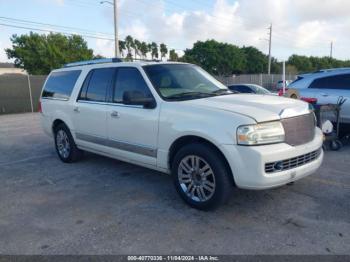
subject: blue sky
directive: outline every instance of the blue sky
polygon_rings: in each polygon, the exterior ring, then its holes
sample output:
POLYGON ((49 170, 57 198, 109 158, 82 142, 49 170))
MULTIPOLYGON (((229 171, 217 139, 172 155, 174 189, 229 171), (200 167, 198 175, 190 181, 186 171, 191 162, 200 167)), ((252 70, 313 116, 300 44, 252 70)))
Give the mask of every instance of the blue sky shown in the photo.
MULTIPOLYGON (((272 54, 280 60, 285 59, 293 53, 322 56, 329 55, 330 41, 334 42, 334 57, 342 59, 350 59, 350 40, 348 34, 350 27, 350 19, 348 15, 350 5, 348 0, 323 0, 321 4, 318 0, 201 0, 119 0, 119 25, 120 39, 129 34, 141 40, 163 42, 180 53, 183 49, 191 47, 195 41, 213 38, 238 45, 252 45, 266 53, 268 48, 266 39, 268 25, 273 22, 272 54)), ((83 33, 104 38, 113 38, 113 8, 108 4, 100 5, 100 0, 0 0, 0 24, 9 24, 19 26, 38 28, 46 30, 61 31, 81 33, 82 29, 89 30, 83 33), (13 18, 48 24, 79 28, 79 29, 58 28, 48 25, 39 25, 10 21, 5 18, 13 18)), ((13 34, 24 34, 30 31, 26 29, 13 28, 0 25, 0 61, 7 61, 3 49, 10 46, 9 38, 13 34)), ((90 38, 86 38, 89 47, 93 48, 95 53, 109 56, 113 56, 113 41, 90 38)))

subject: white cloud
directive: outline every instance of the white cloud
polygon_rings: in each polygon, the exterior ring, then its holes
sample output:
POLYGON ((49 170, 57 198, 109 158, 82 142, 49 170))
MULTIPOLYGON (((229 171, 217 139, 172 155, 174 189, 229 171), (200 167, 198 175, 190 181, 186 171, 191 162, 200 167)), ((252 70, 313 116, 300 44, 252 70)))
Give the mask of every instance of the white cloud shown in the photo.
POLYGON ((298 12, 299 17, 305 20, 335 20, 344 18, 349 16, 350 5, 350 1, 346 0, 324 0, 320 1, 310 0, 300 0, 298 1, 294 1, 295 7, 298 12))
POLYGON ((0 62, 4 62, 7 61, 7 57, 5 51, 4 52, 5 47, 3 45, 1 41, 0 43, 0 62))
POLYGON ((100 55, 106 57, 113 57, 114 55, 114 41, 100 39, 96 39, 96 46, 94 50, 95 55, 100 55))
MULTIPOLYGON (((179 8, 164 0, 119 0, 119 35, 122 40, 126 35, 130 35, 142 41, 166 43, 169 49, 175 49, 179 52, 186 48, 191 48, 194 42, 201 40, 214 39, 238 45, 253 45, 266 53, 268 49, 268 42, 260 40, 268 37, 268 24, 273 23, 272 55, 280 59, 285 59, 293 53, 308 55, 314 55, 323 56, 328 55, 330 42, 334 41, 334 57, 344 59, 350 59, 349 49, 350 41, 348 34, 350 30, 350 17, 347 13, 350 9, 350 0, 235 0, 216 0, 210 9, 199 1, 189 3, 185 1, 171 1, 184 7, 192 5, 191 9, 179 8)), ((97 54, 110 57, 114 54, 114 42, 107 40, 95 40, 87 39, 97 54)), ((113 27, 113 9, 107 4, 103 6, 101 16, 113 27)), ((58 5, 65 5, 65 0, 52 0, 58 5)), ((4 52, 0 49, 0 60, 7 60, 4 52)), ((5 42, 3 38, 1 49, 8 47, 10 43, 5 42)), ((98 31, 106 31, 102 29, 98 31)))
MULTIPOLYGON (((240 45, 253 45, 265 52, 267 51, 267 42, 259 40, 268 37, 268 24, 273 23, 273 45, 272 54, 278 58, 283 59, 294 53, 299 53, 317 55, 328 55, 330 41, 335 41, 335 47, 339 45, 335 55, 339 58, 350 58, 346 47, 350 45, 350 41, 346 35, 350 28, 350 18, 348 18, 348 10, 350 10, 350 0, 278 0, 239 0, 232 2, 225 0, 216 0, 213 9, 207 12, 199 2, 198 9, 191 11, 179 11, 175 8, 171 13, 162 0, 146 1, 129 0, 122 3, 121 10, 121 30, 123 38, 129 34, 141 40, 161 42, 167 43, 170 48, 182 49, 191 47, 195 41, 200 40, 214 39, 240 45), (127 14, 132 9, 134 14, 127 14), (139 15, 134 13, 140 10, 139 15)), ((187 2, 178 2, 185 6, 187 2)))
POLYGON ((6 54, 5 51, 6 48, 10 48, 11 46, 11 44, 9 40, 3 40, 5 41, 0 41, 0 62, 9 62, 10 60, 8 59, 6 54))

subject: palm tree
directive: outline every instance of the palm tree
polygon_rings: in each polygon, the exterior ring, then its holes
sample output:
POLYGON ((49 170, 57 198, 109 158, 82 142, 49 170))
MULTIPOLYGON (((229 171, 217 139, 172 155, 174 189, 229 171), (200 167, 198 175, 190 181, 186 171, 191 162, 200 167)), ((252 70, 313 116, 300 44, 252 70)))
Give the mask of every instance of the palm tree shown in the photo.
POLYGON ((126 49, 126 42, 125 41, 119 40, 119 48, 121 56, 124 58, 124 52, 126 49))
POLYGON ((157 43, 153 42, 151 44, 151 49, 150 49, 151 51, 152 61, 155 57, 157 60, 159 55, 158 51, 158 47, 157 43))
POLYGON ((146 42, 142 42, 141 45, 140 50, 141 54, 144 59, 147 57, 147 53, 149 52, 149 48, 146 42))
POLYGON ((131 50, 132 49, 134 45, 134 41, 132 37, 129 34, 125 39, 125 43, 127 51, 127 57, 128 59, 132 59, 132 55, 131 50))
POLYGON ((151 54, 152 60, 153 58, 151 50, 152 52, 152 44, 150 43, 146 45, 148 46, 148 52, 151 52, 151 54))
POLYGON ((135 39, 134 42, 134 46, 133 46, 135 54, 135 58, 138 56, 136 55, 140 56, 141 42, 139 40, 135 39))
POLYGON ((161 59, 162 61, 164 56, 165 57, 167 55, 168 51, 167 46, 163 43, 161 43, 160 46, 161 59))

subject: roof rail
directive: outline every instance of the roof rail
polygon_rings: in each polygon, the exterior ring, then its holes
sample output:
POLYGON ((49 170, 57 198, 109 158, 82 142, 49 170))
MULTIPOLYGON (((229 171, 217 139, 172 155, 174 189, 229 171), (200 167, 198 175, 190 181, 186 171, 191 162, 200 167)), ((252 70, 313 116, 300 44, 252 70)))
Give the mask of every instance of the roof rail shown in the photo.
MULTIPOLYGON (((130 60, 131 62, 134 61, 153 62, 161 62, 161 60, 154 59, 150 59, 136 58, 131 58, 130 60)), ((129 60, 123 59, 123 61, 127 62, 129 60)))
POLYGON ((339 68, 335 68, 325 69, 321 69, 314 72, 312 73, 319 73, 330 72, 340 70, 350 70, 350 67, 341 67, 339 68))
POLYGON ((121 62, 123 61, 119 58, 105 58, 101 59, 96 59, 83 61, 68 63, 63 66, 64 68, 71 67, 87 65, 97 64, 108 63, 116 63, 121 62))

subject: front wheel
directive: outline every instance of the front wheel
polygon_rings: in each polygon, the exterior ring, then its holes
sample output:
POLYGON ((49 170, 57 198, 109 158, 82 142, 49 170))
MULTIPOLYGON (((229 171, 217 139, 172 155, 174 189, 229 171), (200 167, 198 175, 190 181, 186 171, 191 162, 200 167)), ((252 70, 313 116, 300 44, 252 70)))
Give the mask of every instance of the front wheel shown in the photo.
POLYGON ((82 155, 82 151, 78 149, 71 134, 69 128, 63 123, 54 128, 55 141, 55 145, 56 151, 59 157, 63 162, 68 163, 74 162, 78 161, 81 157, 82 155))
POLYGON ((215 149, 210 146, 205 144, 196 143, 185 146, 179 150, 175 156, 172 166, 172 173, 175 186, 179 194, 186 203, 195 208, 203 210, 207 210, 216 208, 226 201, 230 195, 233 186, 231 173, 228 169, 222 156, 215 149))

